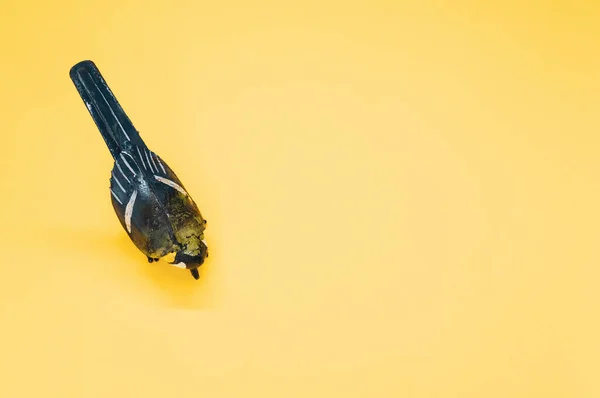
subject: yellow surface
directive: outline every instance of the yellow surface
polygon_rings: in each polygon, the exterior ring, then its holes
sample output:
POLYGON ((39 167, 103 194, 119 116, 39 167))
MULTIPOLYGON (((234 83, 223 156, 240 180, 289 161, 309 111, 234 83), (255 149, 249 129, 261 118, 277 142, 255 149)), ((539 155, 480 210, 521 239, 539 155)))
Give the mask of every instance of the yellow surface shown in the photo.
POLYGON ((600 50, 600 6, 567 1, 425 2, 266 2, 38 1, 3 1, 0 28, 0 119, 2 180, 0 294, 0 397, 8 397, 546 397, 599 397, 600 219, 600 50), (161 263, 150 265, 127 238, 111 208, 108 184, 111 157, 68 76, 69 67, 84 58, 95 61, 148 144, 175 169, 209 221, 207 235, 211 255, 197 283, 185 272, 161 263))

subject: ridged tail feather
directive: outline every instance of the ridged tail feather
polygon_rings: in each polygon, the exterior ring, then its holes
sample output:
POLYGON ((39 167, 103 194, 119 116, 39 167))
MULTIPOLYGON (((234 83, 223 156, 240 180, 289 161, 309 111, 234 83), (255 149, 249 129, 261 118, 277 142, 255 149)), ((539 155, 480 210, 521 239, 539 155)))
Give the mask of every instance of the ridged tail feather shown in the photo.
POLYGON ((104 139, 114 159, 118 156, 121 150, 129 148, 134 145, 146 146, 131 121, 108 86, 94 62, 86 60, 78 63, 70 69, 70 77, 104 139))

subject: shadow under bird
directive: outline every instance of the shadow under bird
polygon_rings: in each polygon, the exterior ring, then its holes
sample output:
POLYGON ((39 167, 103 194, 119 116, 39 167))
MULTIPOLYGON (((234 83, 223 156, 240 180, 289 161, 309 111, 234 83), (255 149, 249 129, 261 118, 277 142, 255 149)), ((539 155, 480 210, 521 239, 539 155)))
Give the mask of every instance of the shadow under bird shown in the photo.
POLYGON ((97 67, 92 61, 87 60, 78 63, 70 69, 70 77, 102 136, 114 160, 110 181, 110 191, 113 207, 122 225, 135 245, 147 258, 150 263, 160 259, 170 257, 172 265, 189 270, 195 279, 199 278, 198 268, 208 256, 208 250, 204 238, 206 223, 197 206, 179 179, 166 162, 148 148, 113 94, 97 67))

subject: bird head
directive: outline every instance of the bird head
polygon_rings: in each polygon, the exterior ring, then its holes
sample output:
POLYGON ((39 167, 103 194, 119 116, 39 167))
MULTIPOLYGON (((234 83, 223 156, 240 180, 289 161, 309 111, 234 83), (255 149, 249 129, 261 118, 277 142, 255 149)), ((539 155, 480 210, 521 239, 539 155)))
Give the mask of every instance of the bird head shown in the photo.
POLYGON ((187 269, 192 270, 196 269, 201 266, 204 262, 206 257, 208 257, 208 249, 206 244, 204 240, 201 240, 195 249, 191 249, 185 248, 175 253, 174 261, 171 264, 178 267, 187 269))

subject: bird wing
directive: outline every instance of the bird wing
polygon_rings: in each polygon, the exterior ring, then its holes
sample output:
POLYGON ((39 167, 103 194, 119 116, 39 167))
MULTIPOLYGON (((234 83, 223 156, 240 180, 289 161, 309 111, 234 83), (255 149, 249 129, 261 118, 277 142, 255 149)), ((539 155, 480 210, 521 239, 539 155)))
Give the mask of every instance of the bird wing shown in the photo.
POLYGON ((127 232, 134 243, 141 251, 150 257, 159 258, 165 255, 176 245, 172 226, 164 206, 156 195, 148 178, 135 155, 137 151, 135 146, 133 150, 123 151, 116 157, 110 180, 110 188, 113 207, 123 227, 127 232))
POLYGON ((145 176, 153 188, 154 193, 162 203, 172 203, 174 200, 179 202, 183 206, 191 206, 196 211, 198 211, 196 205, 180 180, 172 169, 167 164, 163 159, 146 147, 138 146, 134 146, 131 151, 139 166, 145 176))
POLYGON ((123 151, 117 156, 111 173, 110 184, 110 189, 113 201, 116 201, 120 208, 122 207, 124 212, 129 202, 135 202, 137 196, 136 192, 137 184, 136 180, 141 176, 137 163, 130 153, 123 151))
POLYGON ((152 190, 158 202, 164 204, 168 211, 168 216, 175 235, 175 240, 181 243, 188 242, 188 245, 193 246, 189 242, 190 236, 194 235, 196 240, 201 240, 206 226, 206 221, 202 216, 196 204, 180 180, 175 173, 162 158, 144 146, 135 146, 131 150, 152 190))

